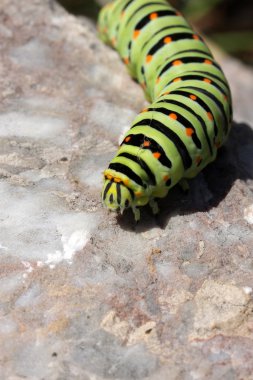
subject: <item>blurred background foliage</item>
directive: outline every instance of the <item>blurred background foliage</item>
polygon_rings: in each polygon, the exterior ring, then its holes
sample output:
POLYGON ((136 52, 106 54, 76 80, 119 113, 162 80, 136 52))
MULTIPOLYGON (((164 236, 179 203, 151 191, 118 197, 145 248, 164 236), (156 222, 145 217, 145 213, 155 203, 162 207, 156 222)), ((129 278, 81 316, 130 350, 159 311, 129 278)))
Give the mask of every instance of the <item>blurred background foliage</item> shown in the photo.
MULTIPOLYGON (((170 3, 182 12, 189 22, 195 26, 211 39, 218 44, 221 48, 249 65, 253 65, 253 0, 170 0, 170 3)), ((77 15, 84 15, 96 20, 101 5, 107 2, 106 0, 57 0, 70 12, 77 15)))

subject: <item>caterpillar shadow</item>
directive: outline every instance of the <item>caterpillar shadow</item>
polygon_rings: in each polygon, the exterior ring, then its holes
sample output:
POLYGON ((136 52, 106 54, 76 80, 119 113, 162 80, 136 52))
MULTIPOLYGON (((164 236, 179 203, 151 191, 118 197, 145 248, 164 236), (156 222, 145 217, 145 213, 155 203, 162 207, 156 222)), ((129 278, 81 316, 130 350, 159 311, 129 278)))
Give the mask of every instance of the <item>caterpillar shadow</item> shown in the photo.
POLYGON ((239 179, 245 181, 253 179, 253 129, 247 124, 233 122, 230 135, 225 145, 220 150, 216 160, 210 164, 195 178, 189 182, 190 189, 188 194, 182 193, 182 190, 177 186, 171 190, 166 198, 159 200, 159 207, 161 211, 157 217, 154 217, 148 207, 141 208, 141 220, 137 225, 134 223, 133 216, 129 211, 122 216, 118 217, 118 222, 123 229, 130 230, 134 230, 137 232, 143 232, 155 227, 165 228, 173 215, 182 215, 191 214, 197 212, 205 212, 219 205, 229 192, 235 181, 239 179))
POLYGON ((95 0, 49 0, 50 7, 53 9, 54 7, 54 2, 58 2, 60 4, 69 12, 75 15, 84 16, 88 17, 94 21, 96 21, 101 7, 95 0))

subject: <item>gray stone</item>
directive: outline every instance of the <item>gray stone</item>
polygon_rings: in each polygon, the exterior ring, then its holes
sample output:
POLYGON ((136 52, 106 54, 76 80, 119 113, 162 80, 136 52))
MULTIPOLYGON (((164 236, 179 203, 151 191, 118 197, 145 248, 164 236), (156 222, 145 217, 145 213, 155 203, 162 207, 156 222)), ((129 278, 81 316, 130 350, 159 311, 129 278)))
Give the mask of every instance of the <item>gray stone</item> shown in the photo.
POLYGON ((196 379, 253 379, 253 319, 252 315, 253 275, 253 166, 253 148, 252 70, 213 48, 231 84, 234 101, 234 123, 231 134, 217 160, 192 181, 188 196, 175 189, 160 203, 162 213, 155 219, 147 209, 142 210, 142 221, 136 227, 130 212, 119 218, 102 207, 100 197, 103 171, 115 153, 123 132, 137 113, 146 106, 141 88, 131 80, 116 53, 98 41, 95 25, 88 19, 71 16, 58 6, 50 7, 50 2, 39 0, 2 0, 0 6, 1 70, 0 83, 0 256, 1 263, 0 312, 0 379, 60 380, 147 379, 151 380, 196 379))

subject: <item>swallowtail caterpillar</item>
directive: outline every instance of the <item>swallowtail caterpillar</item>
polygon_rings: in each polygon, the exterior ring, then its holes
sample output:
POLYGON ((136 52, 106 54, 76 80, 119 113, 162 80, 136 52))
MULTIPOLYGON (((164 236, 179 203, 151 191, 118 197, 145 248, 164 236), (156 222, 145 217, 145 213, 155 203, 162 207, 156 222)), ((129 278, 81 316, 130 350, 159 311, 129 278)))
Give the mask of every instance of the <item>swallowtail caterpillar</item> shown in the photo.
POLYGON ((189 25, 182 15, 164 0, 116 0, 103 8, 100 12, 98 26, 101 39, 115 49, 125 63, 131 76, 138 81, 144 90, 146 97, 151 103, 149 107, 138 114, 113 159, 104 173, 105 178, 102 193, 103 204, 112 211, 122 211, 131 207, 137 222, 140 218, 140 207, 149 204, 155 215, 159 211, 156 199, 165 197, 170 189, 178 183, 186 187, 188 179, 195 177, 204 167, 216 158, 218 148, 224 143, 228 135, 232 118, 231 96, 227 81, 219 65, 214 59, 209 49, 203 40, 189 25))

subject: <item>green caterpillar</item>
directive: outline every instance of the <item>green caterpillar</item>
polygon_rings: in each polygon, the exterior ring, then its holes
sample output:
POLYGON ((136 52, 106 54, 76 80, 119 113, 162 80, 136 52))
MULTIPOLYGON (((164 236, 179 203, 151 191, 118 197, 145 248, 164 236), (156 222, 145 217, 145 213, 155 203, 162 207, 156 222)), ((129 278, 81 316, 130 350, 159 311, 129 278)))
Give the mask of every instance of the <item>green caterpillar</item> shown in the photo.
POLYGON ((103 7, 100 13, 98 26, 101 39, 117 50, 128 69, 131 76, 141 84, 151 105, 137 116, 119 148, 117 153, 104 173, 105 180, 102 195, 103 202, 110 210, 123 212, 126 208, 131 208, 137 222, 140 218, 140 207, 149 204, 155 215, 159 211, 156 199, 165 197, 170 189, 178 183, 184 187, 188 186, 186 180, 195 177, 204 167, 216 158, 217 150, 225 141, 229 132, 232 118, 231 96, 228 84, 224 74, 201 37, 193 31, 182 15, 164 0, 117 0, 103 7))

